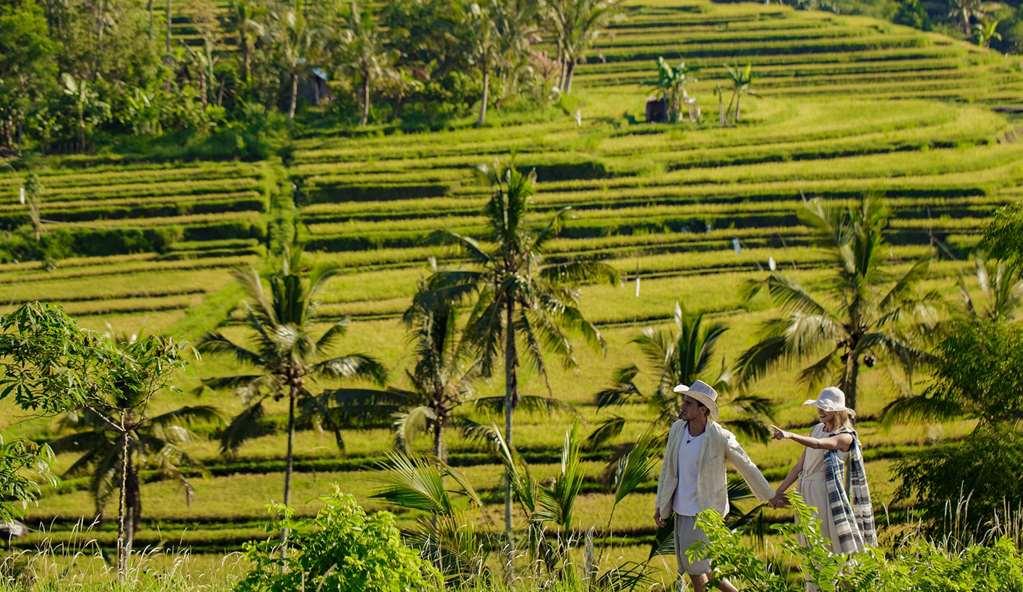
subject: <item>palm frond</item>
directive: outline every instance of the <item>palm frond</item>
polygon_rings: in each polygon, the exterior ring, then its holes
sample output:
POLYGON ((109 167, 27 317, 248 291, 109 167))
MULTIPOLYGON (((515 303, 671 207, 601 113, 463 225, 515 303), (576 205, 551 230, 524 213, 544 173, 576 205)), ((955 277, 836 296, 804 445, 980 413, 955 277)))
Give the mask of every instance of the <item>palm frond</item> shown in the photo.
POLYGON ((205 405, 195 405, 191 406, 184 406, 169 412, 157 415, 149 419, 148 423, 157 427, 168 427, 173 425, 186 426, 190 426, 199 423, 206 423, 216 425, 223 424, 223 417, 217 407, 205 405))
POLYGON ((464 252, 476 263, 480 265, 486 265, 491 262, 491 257, 481 245, 473 238, 448 230, 433 231, 428 240, 432 241, 451 243, 456 244, 464 252))
POLYGON ((371 356, 357 353, 326 359, 312 365, 311 369, 312 373, 332 378, 358 378, 371 380, 380 386, 387 382, 387 371, 381 363, 371 356))
POLYGON ((804 288, 792 280, 780 274, 772 273, 766 283, 766 287, 774 302, 788 312, 796 312, 808 315, 830 318, 830 314, 826 307, 813 298, 804 288))
POLYGON ((396 443, 399 449, 407 453, 409 452, 409 444, 416 434, 425 431, 429 422, 435 421, 437 416, 433 409, 429 407, 420 405, 406 411, 398 413, 394 416, 393 426, 395 431, 396 443))
POLYGON ((386 472, 383 478, 384 485, 371 497, 385 500, 401 508, 424 511, 440 517, 454 517, 454 505, 444 482, 445 474, 438 461, 431 461, 397 452, 390 452, 381 467, 386 472))
POLYGON ((222 354, 228 354, 232 356, 240 363, 257 367, 263 365, 263 358, 258 353, 236 344, 220 332, 214 331, 208 333, 201 338, 196 347, 198 351, 203 353, 222 354))
POLYGON ((588 283, 594 283, 601 280, 613 286, 619 285, 620 279, 620 274, 614 267, 604 262, 595 260, 573 260, 567 262, 546 266, 540 271, 540 277, 549 282, 558 284, 573 285, 588 283))
POLYGON ((594 589, 612 592, 631 592, 637 589, 646 589, 652 587, 655 581, 651 568, 648 563, 642 563, 634 561, 627 561, 611 568, 598 576, 593 583, 594 589))
MULTIPOLYGON (((516 408, 528 412, 541 412, 545 413, 562 412, 577 414, 579 413, 571 403, 559 400, 553 397, 549 397, 530 395, 520 395, 516 408)), ((505 396, 490 396, 477 398, 473 403, 476 409, 492 413, 500 413, 504 411, 505 401, 505 396)))
POLYGON ((649 481, 658 461, 657 454, 657 440, 650 431, 646 431, 627 454, 620 459, 615 473, 613 482, 614 500, 613 505, 617 506, 623 499, 634 491, 641 484, 649 481))
POLYGON ((613 416, 606 419, 597 426, 586 438, 584 446, 587 450, 593 450, 608 442, 614 438, 620 435, 625 425, 625 419, 619 416, 613 416))
POLYGON ((316 342, 316 349, 320 352, 326 352, 331 348, 337 339, 346 333, 349 323, 349 319, 345 317, 332 324, 319 338, 316 342))
POLYGON ((915 419, 919 420, 946 421, 961 417, 967 412, 961 402, 949 398, 925 394, 899 397, 887 404, 881 412, 882 425, 889 426, 898 421, 915 419))
POLYGON ((261 399, 251 405, 234 417, 220 435, 220 449, 221 453, 232 455, 236 453, 239 447, 249 439, 267 434, 273 430, 272 425, 264 421, 264 411, 263 400, 261 399))
POLYGON ((903 303, 917 283, 925 279, 929 271, 930 261, 930 257, 926 257, 919 260, 904 274, 899 279, 882 299, 880 303, 880 310, 887 311, 903 303))

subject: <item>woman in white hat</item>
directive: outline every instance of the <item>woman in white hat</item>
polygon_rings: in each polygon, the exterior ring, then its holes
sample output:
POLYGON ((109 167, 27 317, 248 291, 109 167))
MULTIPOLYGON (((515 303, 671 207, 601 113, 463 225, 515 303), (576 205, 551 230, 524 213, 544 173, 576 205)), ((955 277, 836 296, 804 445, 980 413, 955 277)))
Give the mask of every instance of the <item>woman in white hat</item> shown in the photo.
POLYGON ((802 455, 778 488, 771 502, 772 506, 779 507, 787 503, 783 493, 799 479, 799 493, 809 506, 816 509, 820 520, 822 536, 835 553, 854 553, 877 544, 872 508, 857 434, 853 427, 854 412, 845 406, 845 394, 837 387, 827 387, 822 390, 817 398, 806 401, 804 405, 815 405, 820 422, 813 429, 809 437, 797 435, 771 425, 773 439, 779 440, 789 439, 805 447, 802 455))

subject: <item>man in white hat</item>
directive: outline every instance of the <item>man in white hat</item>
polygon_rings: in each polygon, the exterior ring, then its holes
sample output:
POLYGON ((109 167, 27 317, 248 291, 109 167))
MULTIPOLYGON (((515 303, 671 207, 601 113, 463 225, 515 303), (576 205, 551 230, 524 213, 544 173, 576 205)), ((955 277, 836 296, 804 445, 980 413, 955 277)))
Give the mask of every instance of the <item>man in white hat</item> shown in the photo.
MULTIPOLYGON (((733 434, 718 424, 717 392, 705 382, 697 380, 691 385, 677 385, 673 391, 685 395, 679 418, 670 429, 657 491, 654 520, 658 527, 664 526, 669 517, 674 516, 674 540, 680 575, 687 572, 696 592, 703 592, 706 588, 711 567, 708 559, 691 561, 686 551, 697 541, 706 541, 705 535, 695 524, 695 517, 700 511, 711 508, 723 515, 727 514, 729 507, 727 492, 726 459, 736 468, 749 485, 755 496, 765 502, 771 500, 774 492, 759 469, 749 458, 733 434)), ((733 592, 737 589, 726 580, 717 585, 720 590, 733 592)))

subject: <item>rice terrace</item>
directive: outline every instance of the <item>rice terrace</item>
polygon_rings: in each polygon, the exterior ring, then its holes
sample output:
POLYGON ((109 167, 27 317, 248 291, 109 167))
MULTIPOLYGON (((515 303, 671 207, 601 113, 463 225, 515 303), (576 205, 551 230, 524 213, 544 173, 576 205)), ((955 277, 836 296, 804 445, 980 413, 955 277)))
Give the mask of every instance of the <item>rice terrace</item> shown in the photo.
POLYGON ((0 536, 0 591, 528 590, 1023 591, 1023 118, 1023 7, 1013 0, 797 0, 787 3, 696 0, 0 0, 0 536))

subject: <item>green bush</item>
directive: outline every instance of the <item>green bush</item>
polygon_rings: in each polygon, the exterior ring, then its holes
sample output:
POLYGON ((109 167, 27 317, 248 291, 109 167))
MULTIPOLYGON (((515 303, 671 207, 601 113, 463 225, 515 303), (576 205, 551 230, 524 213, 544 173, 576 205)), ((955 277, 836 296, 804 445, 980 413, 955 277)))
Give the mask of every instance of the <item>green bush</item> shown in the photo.
MULTIPOLYGON (((876 548, 854 555, 832 554, 820 533, 815 512, 794 491, 789 497, 797 517, 795 524, 781 528, 786 560, 798 567, 797 572, 824 592, 945 592, 954 591, 1017 592, 1023 589, 1023 557, 1016 545, 1007 538, 1000 538, 987 545, 971 545, 957 551, 919 539, 885 552, 876 548)), ((698 518, 698 524, 707 534, 708 542, 693 550, 710 558, 715 566, 714 578, 726 578, 743 590, 754 592, 803 592, 804 580, 789 578, 777 565, 765 563, 741 535, 728 529, 720 515, 707 509, 698 518)))
POLYGON ((271 526, 277 531, 285 527, 292 529, 286 557, 282 560, 276 534, 266 541, 246 545, 246 554, 254 567, 235 588, 236 592, 304 591, 357 592, 412 592, 444 589, 443 581, 438 571, 416 552, 403 543, 393 515, 387 511, 369 515, 357 504, 353 496, 341 493, 336 486, 334 494, 324 500, 325 506, 311 523, 291 520, 289 511, 285 510, 283 518, 271 526))

